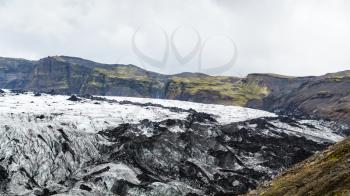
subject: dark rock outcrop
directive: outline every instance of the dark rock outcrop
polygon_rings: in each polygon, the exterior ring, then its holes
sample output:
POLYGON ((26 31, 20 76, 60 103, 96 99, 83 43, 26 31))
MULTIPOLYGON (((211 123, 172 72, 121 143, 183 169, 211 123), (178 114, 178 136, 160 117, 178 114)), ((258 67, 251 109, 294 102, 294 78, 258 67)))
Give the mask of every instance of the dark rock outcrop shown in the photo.
POLYGON ((79 101, 80 101, 82 100, 75 95, 72 95, 72 96, 67 99, 67 100, 72 101, 76 101, 74 102, 79 101))

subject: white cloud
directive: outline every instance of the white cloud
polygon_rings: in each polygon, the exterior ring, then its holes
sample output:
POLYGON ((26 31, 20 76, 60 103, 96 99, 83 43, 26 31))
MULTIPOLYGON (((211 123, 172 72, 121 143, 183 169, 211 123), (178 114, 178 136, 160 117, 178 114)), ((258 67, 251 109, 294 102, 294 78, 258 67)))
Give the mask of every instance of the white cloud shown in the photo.
POLYGON ((139 29, 137 36, 137 45, 141 51, 155 59, 161 59, 166 45, 161 26, 170 38, 175 29, 182 27, 175 36, 180 54, 184 55, 194 48, 197 38, 194 28, 199 32, 202 42, 209 37, 215 38, 208 42, 203 54, 203 66, 209 67, 218 66, 226 62, 234 51, 226 39, 215 39, 221 36, 233 38, 238 48, 238 58, 233 68, 221 74, 242 75, 253 72, 271 72, 290 75, 316 75, 348 69, 350 64, 350 55, 347 54, 350 48, 350 5, 344 0, 189 0, 46 0, 0 0, 0 56, 6 56, 36 59, 51 55, 62 55, 77 56, 107 63, 129 63, 138 65, 150 70, 166 73, 173 73, 185 71, 198 71, 198 53, 188 63, 183 65, 175 58, 174 53, 170 50, 168 61, 165 65, 159 68, 143 62, 136 56, 132 48, 132 40, 134 32, 139 29))

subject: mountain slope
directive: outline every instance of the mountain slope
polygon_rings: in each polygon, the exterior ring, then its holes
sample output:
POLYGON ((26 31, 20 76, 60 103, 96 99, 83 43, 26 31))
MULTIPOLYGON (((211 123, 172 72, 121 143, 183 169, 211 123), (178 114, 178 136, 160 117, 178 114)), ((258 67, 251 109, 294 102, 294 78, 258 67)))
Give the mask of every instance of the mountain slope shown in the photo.
POLYGON ((350 171, 349 167, 350 161, 350 138, 348 138, 341 142, 340 142, 321 153, 316 154, 311 158, 297 165, 272 181, 268 186, 259 188, 258 190, 250 193, 250 195, 274 196, 275 195, 294 195, 292 196, 305 195, 315 196, 322 195, 350 195, 350 171))
POLYGON ((113 95, 126 96, 174 99, 208 103, 218 103, 230 105, 245 105, 249 100, 256 99, 260 99, 268 93, 268 89, 253 83, 242 82, 239 78, 230 77, 212 76, 201 74, 191 74, 163 75, 147 71, 132 65, 112 65, 102 64, 74 57, 56 56, 42 59, 36 62, 26 62, 27 67, 25 70, 6 61, 0 62, 0 82, 0 88, 19 89, 47 92, 53 90, 61 94, 70 94, 72 93, 79 94, 113 95))
POLYGON ((186 73, 173 75, 164 75, 144 70, 132 65, 114 65, 102 64, 80 58, 63 56, 56 56, 42 59, 38 61, 28 61, 20 59, 0 58, 0 88, 17 89, 44 92, 53 92, 59 94, 85 94, 126 96, 156 98, 171 99, 208 103, 243 106, 285 114, 312 117, 333 120, 342 123, 350 124, 350 72, 346 71, 317 77, 291 77, 272 74, 251 74, 244 78, 220 76, 210 76, 203 74, 186 73))
POLYGON ((270 94, 262 100, 253 101, 247 106, 272 111, 280 111, 286 114, 296 114, 312 116, 325 119, 329 119, 344 123, 350 123, 350 72, 348 71, 336 73, 317 77, 284 78, 277 78, 273 76, 251 76, 257 81, 267 86, 270 90, 270 94))

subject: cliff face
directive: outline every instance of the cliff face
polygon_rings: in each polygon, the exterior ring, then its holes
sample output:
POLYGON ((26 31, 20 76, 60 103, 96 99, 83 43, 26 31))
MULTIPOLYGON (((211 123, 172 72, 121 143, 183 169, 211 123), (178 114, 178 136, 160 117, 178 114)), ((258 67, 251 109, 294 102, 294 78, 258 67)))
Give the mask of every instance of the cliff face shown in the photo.
POLYGON ((344 123, 349 123, 350 121, 350 72, 345 70, 344 72, 340 72, 317 77, 305 77, 293 78, 270 76, 265 75, 263 76, 255 75, 249 76, 252 80, 256 80, 257 82, 267 86, 270 90, 270 94, 261 100, 256 101, 252 101, 247 105, 250 107, 273 111, 281 112, 286 114, 303 115, 333 120, 344 123))
POLYGON ((207 103, 244 106, 287 114, 330 119, 344 123, 350 123, 350 72, 346 71, 317 77, 290 77, 271 74, 252 74, 244 78, 217 76, 209 76, 204 74, 188 73, 173 75, 164 75, 144 70, 132 65, 112 65, 102 64, 74 57, 56 56, 42 59, 38 61, 30 61, 19 59, 0 58, 0 88, 19 89, 34 91, 47 92, 53 91, 59 94, 84 94, 107 95, 173 99, 207 103))
POLYGON ((20 59, 0 58, 0 87, 5 88, 11 88, 15 87, 18 88, 22 88, 26 86, 26 85, 29 81, 29 74, 33 69, 35 65, 35 62, 20 59))
POLYGON ((58 93, 67 94, 73 93, 82 94, 117 95, 129 96, 150 97, 157 96, 157 92, 164 88, 164 85, 158 83, 164 79, 159 74, 148 72, 134 66, 118 65, 105 65, 77 58, 67 57, 50 57, 33 62, 22 60, 18 63, 17 60, 1 61, 0 66, 1 73, 0 78, 0 88, 7 88, 40 91, 49 91, 53 90, 58 93))
POLYGON ((26 90, 47 92, 53 90, 57 93, 64 94, 85 94, 108 95, 160 98, 174 99, 191 101, 209 103, 219 103, 229 105, 245 105, 251 99, 260 99, 268 94, 267 88, 252 83, 244 82, 238 78, 217 76, 215 77, 202 74, 192 74, 164 75, 144 70, 132 65, 111 65, 101 64, 82 59, 70 57, 50 57, 34 62, 22 60, 21 64, 15 60, 0 62, 0 67, 4 70, 0 76, 0 88, 21 89, 26 90))

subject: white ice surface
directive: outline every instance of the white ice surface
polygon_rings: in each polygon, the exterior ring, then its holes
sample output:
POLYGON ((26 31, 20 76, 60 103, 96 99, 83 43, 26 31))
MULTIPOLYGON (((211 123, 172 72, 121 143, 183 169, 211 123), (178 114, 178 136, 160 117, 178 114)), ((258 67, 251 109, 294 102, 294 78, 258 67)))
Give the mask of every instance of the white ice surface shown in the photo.
POLYGON ((229 106, 214 104, 209 104, 197 103, 185 101, 172 100, 160 99, 140 98, 128 97, 123 97, 109 96, 108 99, 120 101, 127 100, 132 102, 145 103, 159 104, 166 107, 176 107, 184 109, 193 109, 199 112, 203 112, 208 113, 214 115, 218 117, 217 119, 219 123, 224 124, 228 124, 233 122, 237 122, 246 120, 251 119, 263 117, 276 117, 276 115, 272 113, 260 110, 252 109, 243 107, 235 106, 229 106))
MULTIPOLYGON (((96 101, 85 99, 80 102, 74 102, 67 100, 70 96, 54 95, 55 96, 43 94, 41 96, 35 97, 33 93, 17 94, 7 92, 4 96, 0 96, 0 123, 6 123, 8 114, 18 114, 39 115, 52 116, 54 122, 73 124, 79 130, 90 132, 95 132, 100 131, 109 127, 114 127, 123 123, 137 123, 142 120, 147 119, 151 121, 160 121, 168 119, 185 119, 189 113, 187 112, 173 112, 166 108, 149 106, 145 107, 129 104, 125 104, 111 103, 103 101, 96 101)), ((141 103, 149 103, 159 104, 168 107, 178 107, 186 110, 191 108, 199 112, 205 112, 214 115, 220 124, 226 124, 260 117, 275 116, 275 114, 263 111, 233 106, 228 106, 209 104, 203 104, 190 102, 170 100, 136 98, 124 97, 104 97, 108 99, 120 101, 129 101, 141 103)))
POLYGON ((299 122, 302 123, 306 123, 311 124, 316 128, 314 129, 309 128, 306 126, 296 127, 289 125, 286 123, 276 122, 272 121, 271 123, 279 129, 279 130, 292 135, 302 136, 313 140, 316 141, 327 139, 333 142, 338 142, 344 139, 344 136, 342 136, 336 133, 332 130, 326 126, 322 126, 321 123, 323 121, 309 120, 303 120, 299 122))
MULTIPOLYGON (((0 125, 10 125, 22 131, 23 127, 30 127, 37 128, 50 124, 58 127, 62 125, 71 127, 77 131, 81 131, 89 133, 95 133, 109 128, 113 128, 123 123, 137 123, 145 119, 157 122, 169 119, 184 119, 190 114, 187 111, 179 112, 172 111, 166 107, 174 107, 186 110, 190 109, 211 114, 215 117, 219 124, 225 124, 263 117, 275 117, 276 115, 269 112, 241 107, 235 106, 228 106, 212 104, 203 104, 184 101, 157 99, 107 96, 103 97, 109 100, 122 101, 128 101, 138 103, 149 103, 161 105, 165 107, 150 106, 141 106, 130 104, 120 104, 116 102, 98 101, 87 99, 77 102, 67 100, 70 96, 43 94, 37 97, 32 93, 18 94, 5 90, 6 94, 0 95, 0 125), (37 115, 43 115, 50 120, 42 125, 43 121, 39 121, 35 123, 25 120, 37 115)), ((282 131, 291 134, 315 139, 327 139, 336 142, 342 140, 344 137, 335 133, 330 129, 323 126, 317 121, 308 121, 300 121, 300 123, 307 123, 312 124, 318 129, 311 129, 307 127, 293 127, 287 124, 276 121, 270 122, 282 131)), ((175 132, 184 132, 178 127, 172 127, 168 130, 175 132)), ((142 133, 151 137, 151 132, 145 129, 142 133)), ((255 125, 251 125, 253 129, 255 125)))

